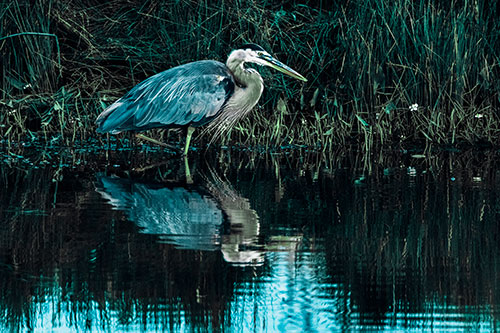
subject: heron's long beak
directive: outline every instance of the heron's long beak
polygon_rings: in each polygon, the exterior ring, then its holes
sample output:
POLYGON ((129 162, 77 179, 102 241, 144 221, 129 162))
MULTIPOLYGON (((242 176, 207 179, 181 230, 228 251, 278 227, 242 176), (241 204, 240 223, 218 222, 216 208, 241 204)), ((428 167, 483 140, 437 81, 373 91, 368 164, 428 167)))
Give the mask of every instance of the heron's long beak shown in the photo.
POLYGON ((275 69, 294 78, 307 82, 307 79, 303 76, 294 70, 279 61, 271 56, 267 54, 264 54, 259 56, 260 60, 264 60, 265 65, 266 65, 275 69))

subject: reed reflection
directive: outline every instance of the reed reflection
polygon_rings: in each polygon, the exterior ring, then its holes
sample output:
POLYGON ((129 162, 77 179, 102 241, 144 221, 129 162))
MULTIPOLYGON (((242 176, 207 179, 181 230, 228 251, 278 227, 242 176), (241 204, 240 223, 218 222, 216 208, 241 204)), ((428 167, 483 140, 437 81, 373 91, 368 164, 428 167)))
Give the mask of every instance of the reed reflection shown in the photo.
POLYGON ((208 175, 201 175, 201 184, 170 184, 110 176, 98 175, 96 185, 97 192, 112 205, 113 209, 125 212, 128 219, 139 227, 139 233, 157 235, 159 241, 172 244, 179 249, 210 251, 221 250, 224 260, 234 265, 261 265, 264 260, 264 252, 258 242, 259 231, 260 227, 258 214, 250 207, 248 199, 240 196, 228 182, 221 179, 214 170, 209 169, 208 175))

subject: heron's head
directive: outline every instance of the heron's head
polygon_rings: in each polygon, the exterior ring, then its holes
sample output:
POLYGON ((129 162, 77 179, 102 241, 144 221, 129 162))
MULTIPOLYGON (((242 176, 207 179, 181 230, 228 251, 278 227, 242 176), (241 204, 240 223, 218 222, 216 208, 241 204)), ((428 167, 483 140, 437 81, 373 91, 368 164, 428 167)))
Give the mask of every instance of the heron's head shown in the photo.
POLYGON ((273 57, 266 51, 260 46, 256 44, 246 44, 237 49, 232 51, 228 59, 228 67, 232 61, 242 65, 246 62, 251 63, 255 63, 261 65, 270 67, 275 69, 294 78, 307 82, 306 78, 297 72, 273 57))

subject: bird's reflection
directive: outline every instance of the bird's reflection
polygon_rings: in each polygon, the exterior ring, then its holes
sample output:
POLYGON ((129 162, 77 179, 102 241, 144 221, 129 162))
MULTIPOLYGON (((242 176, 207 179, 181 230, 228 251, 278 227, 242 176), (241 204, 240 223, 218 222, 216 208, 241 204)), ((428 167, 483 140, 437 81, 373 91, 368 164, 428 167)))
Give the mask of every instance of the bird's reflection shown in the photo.
POLYGON ((117 210, 124 211, 128 219, 136 224, 140 229, 141 233, 158 235, 160 241, 169 243, 180 249, 203 250, 211 251, 220 249, 225 260, 235 265, 258 265, 264 262, 264 253, 258 244, 259 228, 259 219, 257 214, 250 206, 248 199, 241 197, 227 181, 223 181, 211 168, 207 176, 203 175, 200 185, 175 185, 160 183, 155 183, 113 176, 97 175, 96 190, 117 210))

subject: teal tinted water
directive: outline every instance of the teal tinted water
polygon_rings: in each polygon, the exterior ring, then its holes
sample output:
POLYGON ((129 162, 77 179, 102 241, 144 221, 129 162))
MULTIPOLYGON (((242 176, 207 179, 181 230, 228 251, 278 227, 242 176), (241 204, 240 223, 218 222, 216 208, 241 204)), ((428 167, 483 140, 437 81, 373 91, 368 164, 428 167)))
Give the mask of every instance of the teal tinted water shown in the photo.
POLYGON ((2 330, 19 328, 51 330, 64 329, 103 331, 128 331, 149 330, 319 331, 345 329, 448 329, 495 330, 498 324, 500 297, 500 181, 496 153, 439 154, 422 158, 403 155, 367 163, 358 156, 349 154, 328 163, 315 154, 292 158, 283 155, 253 155, 225 152, 191 157, 192 184, 186 184, 182 159, 151 153, 129 151, 113 155, 53 151, 42 153, 28 150, 3 154, 0 176, 0 306, 2 330))

